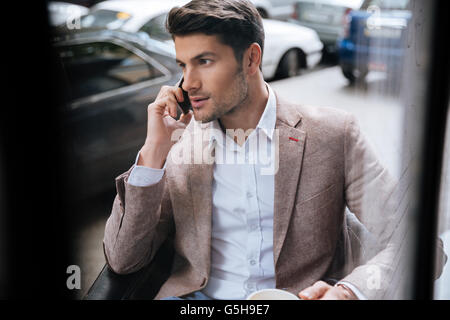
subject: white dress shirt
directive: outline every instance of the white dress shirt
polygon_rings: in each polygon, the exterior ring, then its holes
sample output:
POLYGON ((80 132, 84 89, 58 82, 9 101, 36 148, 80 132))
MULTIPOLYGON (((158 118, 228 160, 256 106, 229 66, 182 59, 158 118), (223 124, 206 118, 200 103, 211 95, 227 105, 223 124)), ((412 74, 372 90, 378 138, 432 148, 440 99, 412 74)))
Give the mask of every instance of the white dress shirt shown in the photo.
POLYGON ((264 111, 256 127, 240 147, 231 137, 221 131, 217 120, 213 122, 212 126, 215 130, 211 136, 211 140, 215 148, 216 161, 213 172, 212 209, 211 274, 207 286, 203 289, 203 293, 215 299, 244 299, 251 293, 257 290, 268 288, 275 288, 275 281, 273 248, 274 175, 265 175, 261 169, 271 166, 266 161, 271 159, 272 141, 276 118, 276 97, 268 85, 269 97, 264 111))
MULTIPOLYGON (((213 120, 209 148, 215 148, 215 161, 213 173, 212 209, 211 269, 209 281, 202 292, 213 299, 244 299, 254 291, 267 288, 275 288, 275 275, 273 253, 274 174, 265 175, 261 169, 271 167, 271 152, 275 149, 272 143, 276 119, 276 97, 270 86, 266 84, 269 94, 267 104, 256 128, 248 137, 243 145, 239 146, 229 135, 223 133, 217 120, 213 120)), ((135 166, 129 176, 128 183, 137 186, 146 186, 157 183, 163 177, 164 169, 153 169, 141 166, 135 166)))

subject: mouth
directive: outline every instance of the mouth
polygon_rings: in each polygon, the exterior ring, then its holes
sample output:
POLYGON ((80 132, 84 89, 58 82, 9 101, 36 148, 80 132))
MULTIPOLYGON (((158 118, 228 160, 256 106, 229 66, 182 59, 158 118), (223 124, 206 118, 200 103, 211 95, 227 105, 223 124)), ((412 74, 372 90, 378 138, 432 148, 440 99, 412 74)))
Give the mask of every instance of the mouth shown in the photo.
POLYGON ((191 104, 193 108, 200 108, 206 104, 206 103, 209 99, 209 97, 197 97, 193 96, 195 97, 190 97, 191 104))

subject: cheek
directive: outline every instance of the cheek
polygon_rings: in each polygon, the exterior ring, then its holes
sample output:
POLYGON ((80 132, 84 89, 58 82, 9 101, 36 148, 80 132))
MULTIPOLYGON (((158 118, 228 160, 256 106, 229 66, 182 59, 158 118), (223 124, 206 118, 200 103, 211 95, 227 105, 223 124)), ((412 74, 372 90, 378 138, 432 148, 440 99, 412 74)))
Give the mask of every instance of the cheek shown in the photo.
POLYGON ((225 64, 218 65, 214 68, 211 68, 205 72, 204 81, 208 81, 205 83, 210 83, 216 89, 223 90, 229 87, 235 81, 237 66, 231 64, 227 64, 223 63, 225 64))
POLYGON ((226 63, 208 69, 203 75, 202 82, 205 90, 210 96, 213 109, 218 109, 228 108, 225 106, 235 105, 239 99, 242 83, 241 79, 237 73, 238 69, 236 64, 224 64, 226 63))

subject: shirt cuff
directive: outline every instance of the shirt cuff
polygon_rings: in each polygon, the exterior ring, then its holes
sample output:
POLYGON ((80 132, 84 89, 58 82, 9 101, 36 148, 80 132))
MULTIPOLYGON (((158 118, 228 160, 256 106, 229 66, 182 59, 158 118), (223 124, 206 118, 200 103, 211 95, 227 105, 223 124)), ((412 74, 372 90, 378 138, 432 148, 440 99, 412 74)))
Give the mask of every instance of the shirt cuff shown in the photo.
POLYGON ((339 285, 340 284, 344 285, 350 289, 355 295, 359 300, 369 300, 361 293, 362 292, 358 289, 352 284, 348 282, 344 281, 338 281, 335 286, 339 285))
POLYGON ((164 165, 162 169, 158 169, 141 166, 137 165, 140 153, 139 151, 135 161, 135 165, 130 174, 127 183, 133 186, 140 187, 145 187, 153 185, 157 183, 161 180, 163 176, 165 171, 166 163, 164 165))

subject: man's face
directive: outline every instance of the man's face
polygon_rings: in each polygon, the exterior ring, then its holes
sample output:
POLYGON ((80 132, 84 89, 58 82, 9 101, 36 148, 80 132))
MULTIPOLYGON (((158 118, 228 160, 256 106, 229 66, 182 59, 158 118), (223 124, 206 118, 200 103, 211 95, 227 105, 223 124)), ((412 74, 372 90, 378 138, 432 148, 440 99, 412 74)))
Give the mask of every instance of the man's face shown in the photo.
POLYGON ((212 36, 203 34, 192 34, 184 36, 176 36, 174 40, 178 64, 182 67, 184 76, 183 90, 187 91, 190 97, 191 103, 193 108, 195 120, 203 122, 208 122, 219 118, 234 111, 248 99, 248 84, 241 66, 237 62, 232 48, 221 43, 216 36, 212 36))

